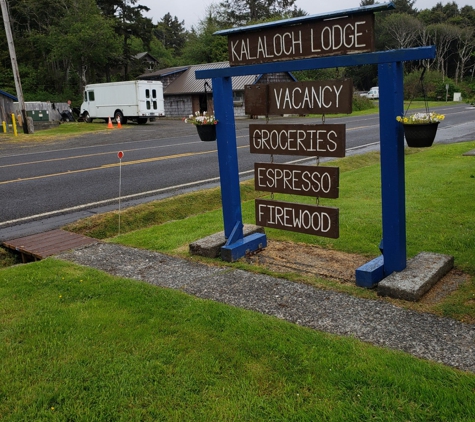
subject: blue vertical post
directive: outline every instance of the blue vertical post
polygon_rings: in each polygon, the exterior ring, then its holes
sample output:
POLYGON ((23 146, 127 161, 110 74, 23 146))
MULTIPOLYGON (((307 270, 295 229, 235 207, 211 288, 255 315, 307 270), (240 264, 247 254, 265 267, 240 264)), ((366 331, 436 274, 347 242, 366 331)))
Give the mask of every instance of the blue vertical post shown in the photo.
POLYGON ((228 239, 236 227, 234 238, 239 239, 243 239, 243 230, 239 178, 236 137, 233 100, 232 83, 231 77, 212 78, 214 109, 216 118, 218 121, 217 128, 217 144, 221 191, 224 225, 225 238, 228 239))
POLYGON ((382 204, 382 217, 384 272, 385 277, 396 271, 401 271, 406 268, 406 229, 404 151, 404 135, 402 125, 396 121, 396 116, 402 116, 404 111, 403 94, 403 67, 402 62, 379 64, 378 74, 380 91, 379 105, 380 109, 380 137, 382 204))
POLYGON ((396 271, 401 271, 406 268, 406 228, 405 205, 404 142, 404 135, 402 125, 396 121, 396 116, 403 116, 403 72, 402 61, 379 64, 378 74, 379 82, 380 135, 381 186, 382 204, 382 224, 383 240, 381 249, 382 255, 363 265, 356 270, 356 284, 361 287, 371 288, 385 277, 396 271))
POLYGON ((223 214, 226 243, 221 249, 221 256, 223 260, 231 262, 243 257, 247 253, 254 252, 267 246, 267 239, 264 233, 252 233, 244 238, 243 229, 237 149, 232 86, 231 77, 212 78, 215 115, 218 121, 217 128, 217 136, 218 156, 223 214))

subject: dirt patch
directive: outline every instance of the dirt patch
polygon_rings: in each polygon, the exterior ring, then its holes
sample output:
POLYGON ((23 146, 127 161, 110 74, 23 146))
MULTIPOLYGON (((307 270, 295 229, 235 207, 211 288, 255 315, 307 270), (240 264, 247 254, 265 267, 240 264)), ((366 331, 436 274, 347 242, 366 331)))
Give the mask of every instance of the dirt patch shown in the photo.
POLYGON ((370 259, 360 255, 341 252, 322 248, 320 246, 297 243, 273 241, 269 241, 268 246, 261 252, 248 258, 249 262, 255 265, 259 265, 273 271, 283 273, 296 273, 334 280, 344 283, 355 283, 355 272, 357 268, 366 263, 370 259))
MULTIPOLYGON (((249 263, 260 266, 277 273, 294 273, 333 280, 345 284, 355 285, 355 270, 370 260, 369 258, 361 255, 342 252, 322 248, 316 245, 298 244, 289 242, 269 241, 268 246, 262 251, 247 258, 249 263)), ((454 268, 444 277, 421 299, 420 303, 430 305, 438 303, 469 279, 468 275, 454 268)))

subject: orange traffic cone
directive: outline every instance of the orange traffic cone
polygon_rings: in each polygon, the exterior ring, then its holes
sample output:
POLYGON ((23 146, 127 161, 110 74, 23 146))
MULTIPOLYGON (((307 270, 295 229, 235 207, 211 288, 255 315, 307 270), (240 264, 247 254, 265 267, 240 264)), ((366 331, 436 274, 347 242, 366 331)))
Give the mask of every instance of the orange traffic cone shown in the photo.
POLYGON ((108 125, 107 127, 111 129, 113 128, 112 122, 110 117, 109 116, 108 125))
POLYGON ((118 128, 122 128, 120 117, 117 117, 117 126, 118 128))

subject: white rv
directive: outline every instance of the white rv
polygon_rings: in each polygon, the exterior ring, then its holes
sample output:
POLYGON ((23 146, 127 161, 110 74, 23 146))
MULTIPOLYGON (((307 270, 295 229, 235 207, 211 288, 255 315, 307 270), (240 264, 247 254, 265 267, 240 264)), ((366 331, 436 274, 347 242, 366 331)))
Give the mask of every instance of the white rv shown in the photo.
POLYGON ((84 101, 81 106, 80 112, 81 116, 86 122, 90 122, 94 119, 105 119, 107 122, 109 118, 117 120, 124 124, 129 120, 135 120, 139 124, 145 124, 149 118, 161 117, 165 115, 164 109, 163 86, 161 82, 157 81, 151 81, 138 80, 132 81, 92 84, 85 86, 84 101))

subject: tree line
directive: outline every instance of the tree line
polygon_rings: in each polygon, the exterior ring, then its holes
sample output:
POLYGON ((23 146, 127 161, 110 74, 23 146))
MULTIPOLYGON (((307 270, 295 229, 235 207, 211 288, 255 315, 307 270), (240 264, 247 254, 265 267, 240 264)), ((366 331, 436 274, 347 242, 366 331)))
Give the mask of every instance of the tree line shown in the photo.
MULTIPOLYGON (((68 98, 80 103, 84 84, 135 79, 145 71, 142 63, 135 58, 138 53, 147 52, 157 59, 159 68, 224 61, 228 59, 226 38, 212 35, 218 30, 275 20, 307 15, 306 11, 296 7, 295 0, 222 0, 209 6, 206 13, 196 26, 187 31, 184 21, 167 13, 155 24, 143 14, 150 9, 134 0, 7 0, 24 94, 26 101, 42 100, 63 101, 68 98)), ((465 97, 474 97, 475 85, 473 81, 475 70, 475 9, 468 5, 460 7, 455 1, 444 5, 440 3, 429 9, 417 10, 416 0, 395 0, 396 10, 376 13, 376 49, 381 50, 436 45, 437 58, 420 63, 406 63, 405 68, 407 75, 406 96, 421 96, 417 90, 420 65, 428 67, 426 93, 433 98, 444 96, 446 84, 453 90, 461 91, 465 97)), ((377 67, 368 65, 354 68, 296 72, 297 79, 304 80, 332 77, 352 77, 357 89, 365 90, 377 84, 377 67)), ((0 89, 14 93, 15 89, 7 43, 2 25, 0 40, 0 89)), ((360 6, 373 5, 375 0, 361 0, 360 6)))

